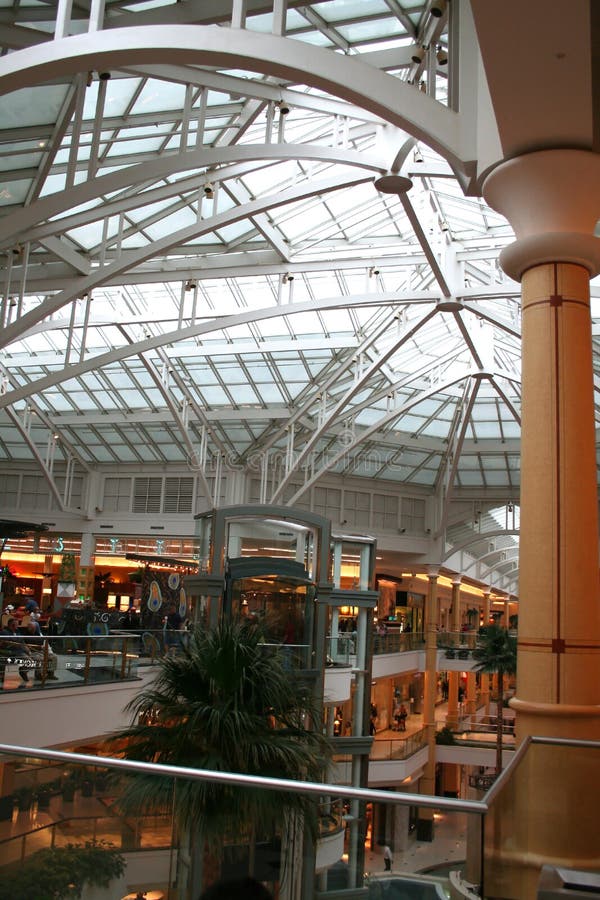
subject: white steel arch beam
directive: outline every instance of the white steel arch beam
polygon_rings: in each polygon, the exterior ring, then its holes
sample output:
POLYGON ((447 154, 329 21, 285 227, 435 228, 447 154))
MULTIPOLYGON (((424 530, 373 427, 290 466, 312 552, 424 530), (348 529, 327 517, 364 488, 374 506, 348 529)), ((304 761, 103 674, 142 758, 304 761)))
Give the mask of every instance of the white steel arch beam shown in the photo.
POLYGON ((4 329, 0 342, 0 347, 6 346, 24 334, 30 326, 37 324, 41 319, 56 312, 76 297, 104 284, 108 278, 117 276, 131 267, 153 257, 178 244, 183 244, 216 229, 263 212, 269 209, 366 181, 370 179, 371 175, 359 175, 340 186, 339 179, 331 178, 317 182, 312 181, 274 195, 270 195, 238 207, 185 227, 151 243, 135 252, 124 254, 111 263, 93 270, 90 274, 74 281, 73 285, 48 299, 4 329))
POLYGON ((354 382, 351 387, 333 406, 327 413, 319 426, 294 460, 294 466, 288 474, 284 476, 272 496, 271 502, 278 502, 283 492, 294 476, 296 471, 303 463, 333 422, 345 414, 350 414, 351 410, 346 408, 351 399, 362 390, 372 377, 392 355, 418 332, 437 312, 435 308, 427 311, 421 318, 402 334, 398 340, 394 341, 386 351, 375 359, 354 382))
MULTIPOLYGON (((194 446, 180 412, 168 388, 160 377, 151 361, 143 354, 137 354, 140 361, 162 397, 180 434, 182 442, 188 453, 191 461, 197 456, 197 448, 194 446)), ((211 492, 203 470, 198 466, 198 476, 205 496, 209 503, 212 499, 211 492)), ((123 328, 118 327, 128 342, 133 343, 123 328)))
POLYGON ((54 498, 58 504, 61 512, 65 512, 67 508, 52 474, 41 455, 35 443, 32 439, 28 431, 24 426, 16 412, 12 408, 7 408, 6 412, 23 439, 37 463, 49 487, 54 498))
MULTIPOLYGON (((392 293, 373 296, 351 297, 346 296, 333 298, 328 301, 321 300, 287 305, 277 305, 259 310, 246 311, 193 326, 182 328, 115 349, 108 352, 68 366, 55 373, 8 392, 0 398, 0 409, 33 394, 114 362, 123 359, 182 340, 247 323, 277 317, 328 309, 393 305, 404 302, 413 295, 392 293)), ((435 300, 436 294, 424 294, 419 299, 423 302, 435 300)))
MULTIPOLYGON (((274 162, 302 159, 346 165, 375 173, 385 173, 388 163, 378 153, 362 153, 337 147, 333 148, 315 144, 254 144, 213 147, 179 153, 168 154, 97 177, 41 198, 27 207, 13 212, 7 217, 0 220, 0 247, 8 247, 38 224, 101 197, 130 187, 155 181, 189 170, 219 165, 257 161, 262 164, 270 159, 274 162)), ((98 206, 97 217, 101 219, 103 207, 98 206)))
MULTIPOLYGON (((327 461, 318 472, 314 473, 285 504, 292 507, 303 494, 343 457, 348 455, 358 446, 366 441, 372 435, 391 422, 399 418, 420 403, 439 392, 447 389, 463 380, 465 376, 461 375, 435 385, 415 395, 408 401, 395 409, 364 430, 360 432, 359 436, 343 447, 327 461)), ((297 471, 297 464, 292 471, 297 471)))
POLYGON ((454 423, 450 433, 446 455, 446 481, 444 495, 442 499, 441 520, 434 537, 439 538, 443 536, 446 530, 449 508, 467 429, 470 422, 473 409, 481 383, 481 378, 471 376, 466 383, 465 396, 461 404, 457 406, 456 415, 457 419, 454 423))
POLYGON ((29 49, 18 50, 0 59, 0 93, 4 94, 47 81, 91 70, 118 68, 149 63, 171 63, 198 66, 237 68, 280 77, 321 89, 361 108, 365 108, 429 145, 459 170, 465 172, 467 163, 476 159, 474 129, 465 127, 465 112, 456 113, 410 85, 371 67, 356 57, 338 54, 294 40, 240 29, 193 25, 154 25, 141 28, 119 28, 63 38, 29 49))
POLYGON ((484 540, 486 541, 500 536, 505 537, 509 535, 516 536, 520 535, 520 529, 494 529, 492 530, 473 534, 469 539, 461 543, 452 545, 444 555, 442 559, 442 563, 446 561, 455 554, 465 551, 471 546, 484 540))

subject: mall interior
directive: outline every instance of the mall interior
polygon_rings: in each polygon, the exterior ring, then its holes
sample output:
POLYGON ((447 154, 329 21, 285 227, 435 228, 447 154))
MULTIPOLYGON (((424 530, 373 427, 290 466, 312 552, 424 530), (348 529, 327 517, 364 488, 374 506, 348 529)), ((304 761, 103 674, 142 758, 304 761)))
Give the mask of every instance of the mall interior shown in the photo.
POLYGON ((105 840, 126 862, 109 885, 86 885, 86 900, 199 900, 202 873, 172 815, 125 817, 104 774, 134 777, 107 749, 106 739, 131 721, 127 706, 173 653, 184 653, 191 630, 245 617, 261 622, 298 677, 310 681, 333 752, 323 776, 317 835, 287 823, 274 850, 238 835, 223 847, 222 871, 253 871, 278 900, 384 897, 485 897, 509 900, 600 893, 597 799, 600 794, 600 615, 596 420, 600 415, 600 6, 592 0, 312 0, 48 0, 7 0, 0 9, 0 586, 3 632, 12 618, 23 643, 1 642, 0 882, 44 849, 105 840), (496 624, 516 641, 516 672, 481 671, 481 627, 496 624), (177 616, 176 640, 167 627, 169 614, 177 616))

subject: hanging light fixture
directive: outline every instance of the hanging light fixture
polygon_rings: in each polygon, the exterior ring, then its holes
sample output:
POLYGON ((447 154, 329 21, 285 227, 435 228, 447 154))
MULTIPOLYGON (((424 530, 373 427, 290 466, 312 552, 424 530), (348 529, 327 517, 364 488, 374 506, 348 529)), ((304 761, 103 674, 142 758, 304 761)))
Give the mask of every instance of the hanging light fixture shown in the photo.
POLYGON ((413 63, 418 64, 422 62, 424 58, 426 49, 424 46, 416 46, 413 50, 411 55, 411 59, 413 63))

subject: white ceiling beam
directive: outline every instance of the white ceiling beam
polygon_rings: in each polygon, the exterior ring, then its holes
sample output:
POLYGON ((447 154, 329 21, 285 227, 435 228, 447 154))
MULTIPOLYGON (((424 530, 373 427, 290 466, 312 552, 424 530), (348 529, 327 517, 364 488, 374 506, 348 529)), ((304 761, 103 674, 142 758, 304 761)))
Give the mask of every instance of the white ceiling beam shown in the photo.
POLYGON ((59 40, 16 51, 0 58, 0 93, 31 87, 45 80, 67 76, 91 69, 107 69, 139 64, 151 50, 155 62, 197 65, 199 58, 205 66, 247 69, 267 75, 274 75, 314 87, 368 110, 425 142, 449 161, 456 170, 472 169, 471 161, 477 157, 472 129, 461 129, 460 125, 463 109, 459 115, 412 86, 369 66, 358 57, 332 53, 328 50, 285 38, 240 29, 236 31, 236 40, 232 43, 229 29, 207 26, 160 25, 119 29, 118 39, 110 30, 67 37, 68 45, 59 40))
MULTIPOLYGON (((364 307, 401 304, 405 295, 397 292, 384 297, 380 294, 375 297, 367 295, 360 298, 339 297, 324 301, 307 301, 300 303, 278 305, 260 310, 245 311, 193 326, 189 326, 139 341, 131 345, 126 345, 70 365, 52 374, 33 381, 29 384, 9 391, 4 396, 0 395, 0 408, 23 399, 35 392, 40 392, 70 379, 133 355, 183 340, 189 340, 194 337, 252 322, 256 322, 271 318, 321 310, 341 308, 346 309, 356 306, 364 307)), ((429 295, 429 302, 435 299, 435 295, 429 295)), ((428 299, 423 295, 423 303, 428 299)))
MULTIPOLYGON (((39 223, 62 214, 69 209, 97 200, 114 192, 190 170, 254 161, 263 165, 267 160, 280 161, 303 159, 352 166, 375 174, 385 172, 387 162, 378 153, 366 154, 338 147, 334 148, 317 145, 258 144, 250 145, 209 148, 165 155, 146 160, 138 165, 104 175, 74 186, 67 191, 60 191, 39 199, 29 207, 15 211, 11 216, 0 221, 0 247, 8 247, 39 223)), ((98 204, 98 218, 102 217, 103 204, 98 204)))
MULTIPOLYGON (((464 376, 460 376, 439 383, 429 389, 415 395, 408 401, 385 415, 375 423, 360 433, 360 437, 343 446, 339 451, 328 458, 320 469, 307 479, 300 489, 288 500, 286 505, 292 506, 297 503, 301 496, 342 458, 351 454, 353 450, 381 429, 408 412, 420 403, 428 399, 440 391, 446 390, 451 386, 461 381, 464 376)), ((298 466, 293 471, 298 475, 298 466)))
POLYGON ((40 319, 55 313, 77 296, 104 284, 107 278, 118 276, 133 264, 138 264, 180 243, 185 243, 217 229, 265 211, 272 208, 333 191, 369 180, 369 175, 359 175, 340 186, 339 178, 332 178, 308 182, 296 187, 263 197, 241 207, 232 209, 178 230, 130 254, 121 256, 113 262, 93 270, 89 275, 81 278, 73 288, 64 291, 45 300, 37 307, 6 327, 0 338, 0 347, 6 346, 24 334, 28 328, 37 323, 40 319))
POLYGON ((381 354, 359 374, 350 388, 341 398, 336 400, 331 408, 327 410, 320 425, 295 457, 295 467, 281 481, 273 493, 271 502, 277 502, 294 475, 308 457, 332 423, 352 413, 349 403, 356 394, 361 392, 385 362, 421 329, 436 313, 435 308, 426 311, 420 319, 402 332, 401 336, 391 344, 389 348, 381 354))
POLYGON ((52 236, 41 239, 42 244, 47 249, 65 262, 79 273, 87 276, 91 270, 90 262, 79 252, 70 247, 65 240, 52 236))

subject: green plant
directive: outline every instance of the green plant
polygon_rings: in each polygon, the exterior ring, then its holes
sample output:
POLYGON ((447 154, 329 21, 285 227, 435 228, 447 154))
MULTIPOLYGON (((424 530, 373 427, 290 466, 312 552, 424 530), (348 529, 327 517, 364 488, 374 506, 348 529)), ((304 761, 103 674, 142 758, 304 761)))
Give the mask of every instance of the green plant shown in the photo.
POLYGON ((14 795, 5 795, 0 797, 0 821, 6 821, 11 819, 12 817, 14 806, 14 795))
POLYGON ((28 858, 26 866, 20 866, 16 869, 5 868, 0 883, 0 900, 48 900, 74 899, 81 897, 84 886, 89 885, 107 888, 112 880, 120 877, 126 868, 124 858, 110 844, 103 842, 87 842, 83 845, 69 844, 64 847, 47 848, 36 852, 28 858))
MULTIPOLYGON (((120 742, 127 740, 127 758, 249 774, 318 781, 330 752, 330 744, 318 728, 306 728, 305 721, 321 721, 313 703, 310 686, 285 666, 285 656, 276 652, 265 652, 263 633, 256 624, 232 621, 207 630, 200 628, 191 633, 185 652, 163 658, 155 681, 130 704, 134 724, 115 738, 120 742)), ((178 783, 174 794, 172 779, 143 774, 129 777, 120 792, 119 806, 131 814, 172 809, 186 841, 219 856, 227 834, 246 834, 251 845, 257 831, 269 838, 278 832, 291 814, 300 813, 316 832, 317 818, 314 800, 282 791, 275 793, 205 781, 178 783)))
POLYGON ((481 630, 477 647, 473 652, 473 656, 477 661, 476 669, 481 672, 489 674, 497 673, 498 691, 496 699, 497 723, 496 766, 496 775, 502 771, 502 743, 504 675, 515 675, 517 664, 517 645, 516 638, 506 629, 494 623, 481 630))
POLYGON ((33 790, 30 786, 26 785, 15 790, 14 795, 17 800, 19 811, 27 811, 31 805, 33 798, 33 790))
POLYGON ((435 740, 436 744, 443 745, 452 745, 455 743, 455 739, 453 731, 447 726, 444 726, 443 728, 436 732, 435 740))
POLYGON ((37 798, 38 808, 42 809, 46 809, 49 807, 52 794, 52 791, 49 785, 43 785, 36 789, 35 795, 37 798))

